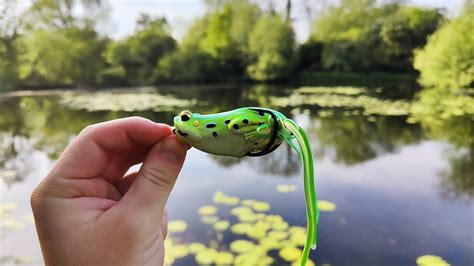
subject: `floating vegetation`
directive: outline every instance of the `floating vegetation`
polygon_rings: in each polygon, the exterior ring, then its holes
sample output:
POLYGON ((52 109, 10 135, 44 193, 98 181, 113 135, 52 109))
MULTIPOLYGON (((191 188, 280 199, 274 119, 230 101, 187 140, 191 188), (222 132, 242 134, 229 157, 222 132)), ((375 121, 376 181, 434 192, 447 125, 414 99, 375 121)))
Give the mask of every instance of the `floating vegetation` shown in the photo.
POLYGON ((128 111, 126 112, 151 110, 158 111, 171 111, 180 108, 196 104, 196 100, 192 100, 178 99, 171 96, 166 96, 155 93, 128 93, 108 91, 109 92, 96 92, 84 94, 76 93, 67 93, 63 94, 60 100, 61 104, 69 107, 67 108, 91 111, 128 111))
POLYGON ((206 249, 206 246, 205 245, 201 243, 195 242, 196 243, 192 243, 189 245, 189 249, 190 253, 195 254, 202 250, 206 249))
POLYGON ((217 204, 222 204, 227 205, 234 206, 238 204, 240 200, 238 197, 234 197, 226 195, 221 191, 216 191, 213 197, 213 202, 217 204))
POLYGON ((20 229, 25 227, 25 223, 21 221, 11 218, 3 218, 2 216, 2 220, 0 222, 1 227, 4 228, 11 230, 20 229))
POLYGON ((223 221, 219 221, 214 223, 214 225, 213 225, 215 230, 219 232, 227 230, 229 228, 230 222, 225 220, 223 221))
POLYGON ((215 259, 215 263, 218 265, 228 265, 232 264, 234 260, 234 256, 232 253, 228 252, 220 252, 216 255, 215 259))
POLYGON ((424 255, 417 258, 416 262, 418 266, 449 266, 450 264, 440 257, 439 256, 431 255, 424 255))
POLYGON ((201 222, 203 222, 205 224, 213 224, 219 221, 219 218, 216 216, 204 216, 202 217, 201 218, 201 222))
POLYGON ((204 215, 206 216, 215 214, 217 212, 217 208, 215 206, 209 205, 205 205, 207 206, 201 206, 203 207, 199 208, 198 212, 200 215, 204 215))
POLYGON ((14 202, 3 202, 1 203, 0 204, 0 215, 8 213, 18 208, 18 204, 14 202))
POLYGON ((320 211, 324 211, 328 212, 336 210, 336 205, 333 203, 329 201, 323 200, 318 200, 318 206, 320 210, 320 211))
POLYGON ((173 220, 175 221, 170 221, 168 224, 168 231, 172 233, 184 232, 187 228, 187 223, 181 220, 173 220))
POLYGON ((234 240, 230 245, 230 250, 236 253, 246 253, 251 251, 255 249, 255 247, 256 247, 254 243, 246 240, 234 240))
POLYGON ((319 94, 333 94, 350 95, 354 95, 365 94, 368 92, 365 88, 359 87, 302 87, 298 89, 295 91, 300 93, 319 94))
POLYGON ((255 211, 264 212, 270 210, 270 205, 266 202, 249 199, 247 199, 242 201, 242 205, 252 207, 255 211))
MULTIPOLYGON (((165 243, 165 260, 167 265, 171 265, 178 259, 193 255, 197 264, 207 265, 211 264, 220 265, 272 265, 276 264, 297 265, 306 240, 306 229, 301 226, 290 226, 281 215, 264 213, 270 210, 270 205, 266 202, 251 199, 237 200, 241 204, 230 209, 230 214, 238 219, 237 223, 231 224, 232 219, 220 219, 217 215, 217 207, 210 205, 201 206, 198 211, 201 216, 201 221, 209 226, 215 237, 207 243, 192 242, 188 244, 182 242, 181 238, 173 239, 173 234, 186 230, 186 223, 180 220, 170 221, 169 230, 170 234, 165 243), (228 229, 233 235, 232 242, 227 245, 224 239, 228 235, 222 233, 228 229), (268 254, 279 254, 274 259, 268 254), (234 239, 235 235, 242 238, 234 239)), ((224 194, 218 190, 213 197, 214 203, 234 206, 235 198, 224 194)), ((335 205, 329 202, 321 201, 327 205, 326 209, 335 209, 335 205)), ((308 261, 307 265, 314 265, 313 261, 308 261)))
MULTIPOLYGON (((362 114, 368 116, 375 115, 398 116, 404 116, 410 114, 411 103, 405 100, 386 100, 367 95, 365 90, 360 88, 345 87, 327 88, 317 88, 304 87, 294 91, 291 95, 283 97, 270 97, 271 105, 279 107, 288 107, 306 105, 316 105, 325 108, 335 108, 358 109, 362 109, 363 110, 362 114)), ((330 116, 333 114, 331 110, 327 110, 318 113, 322 117, 330 116)))
POLYGON ((301 255, 301 250, 295 247, 293 247, 289 246, 291 247, 286 247, 280 250, 279 255, 286 261, 292 262, 295 261, 299 260, 301 255))
POLYGON ((291 192, 296 191, 297 188, 296 185, 288 185, 280 184, 282 185, 278 185, 276 189, 277 189, 278 192, 283 193, 287 193, 291 192))
POLYGON ((195 261, 200 264, 212 264, 215 260, 218 254, 217 250, 211 248, 207 248, 198 252, 195 257, 195 261))

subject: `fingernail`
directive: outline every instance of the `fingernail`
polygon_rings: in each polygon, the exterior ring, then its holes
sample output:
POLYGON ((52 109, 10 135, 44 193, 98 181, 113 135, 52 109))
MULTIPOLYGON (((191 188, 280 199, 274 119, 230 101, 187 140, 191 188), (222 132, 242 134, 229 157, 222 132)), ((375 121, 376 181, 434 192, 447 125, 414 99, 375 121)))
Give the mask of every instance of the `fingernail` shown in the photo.
POLYGON ((173 138, 165 140, 160 150, 160 155, 168 160, 169 162, 177 164, 178 162, 178 157, 181 148, 179 143, 177 143, 175 139, 173 138))

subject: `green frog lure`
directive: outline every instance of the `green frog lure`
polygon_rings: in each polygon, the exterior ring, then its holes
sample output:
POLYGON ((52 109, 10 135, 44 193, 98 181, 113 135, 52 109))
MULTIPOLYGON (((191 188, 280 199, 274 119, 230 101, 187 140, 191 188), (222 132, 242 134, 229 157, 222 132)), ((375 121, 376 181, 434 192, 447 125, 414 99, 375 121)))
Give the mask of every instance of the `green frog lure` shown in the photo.
POLYGON ((254 107, 245 107, 222 113, 204 115, 183 111, 174 118, 174 132, 180 142, 191 145, 201 151, 217 155, 237 157, 252 156, 263 156, 275 150, 284 141, 290 145, 296 152, 301 161, 304 168, 304 185, 307 219, 307 233, 305 245, 301 258, 301 265, 306 265, 310 250, 316 248, 317 240, 317 228, 319 213, 314 183, 313 168, 313 159, 308 139, 305 131, 292 120, 287 118, 279 112, 270 109, 254 107))

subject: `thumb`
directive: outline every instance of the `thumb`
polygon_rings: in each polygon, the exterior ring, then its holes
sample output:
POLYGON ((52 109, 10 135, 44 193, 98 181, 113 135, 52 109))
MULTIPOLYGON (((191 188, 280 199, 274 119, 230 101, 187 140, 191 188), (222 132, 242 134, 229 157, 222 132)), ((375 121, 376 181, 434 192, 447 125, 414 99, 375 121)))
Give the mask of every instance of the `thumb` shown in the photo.
POLYGON ((158 224, 161 220, 168 197, 173 188, 186 156, 187 147, 176 140, 175 135, 170 135, 155 145, 148 154, 140 170, 136 179, 119 202, 122 208, 125 208, 127 213, 132 214, 135 218, 144 217, 148 220, 154 221, 158 224))

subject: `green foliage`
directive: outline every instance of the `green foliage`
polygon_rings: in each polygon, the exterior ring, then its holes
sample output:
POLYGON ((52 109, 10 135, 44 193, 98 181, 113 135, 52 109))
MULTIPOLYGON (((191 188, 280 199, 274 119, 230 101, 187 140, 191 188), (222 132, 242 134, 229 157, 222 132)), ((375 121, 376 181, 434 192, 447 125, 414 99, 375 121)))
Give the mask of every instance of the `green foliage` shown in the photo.
POLYGON ((132 85, 143 84, 149 84, 155 81, 153 74, 155 67, 161 58, 173 51, 176 47, 176 42, 169 33, 168 25, 165 19, 161 18, 153 20, 146 16, 142 16, 138 21, 138 27, 136 32, 126 40, 112 43, 108 46, 105 55, 108 63, 111 64, 115 71, 108 70, 110 74, 116 73, 117 75, 112 77, 119 80, 123 78, 122 73, 125 73, 125 78, 127 83, 132 85), (124 70, 119 70, 121 68, 124 70))
POLYGON ((344 1, 338 6, 333 7, 315 21, 310 39, 324 44, 321 59, 323 68, 327 70, 346 71, 366 71, 376 69, 390 71, 413 71, 411 64, 413 49, 423 46, 427 37, 436 30, 443 17, 438 10, 404 6, 400 4, 375 5, 375 1, 369 0, 365 1, 344 1))
POLYGON ((289 78, 292 72, 294 63, 294 51, 295 43, 294 34, 290 24, 285 21, 279 16, 269 16, 267 15, 260 18, 249 36, 249 54, 252 58, 250 63, 247 68, 248 75, 253 79, 262 81, 279 80, 289 78))
POLYGON ((418 96, 418 101, 411 108, 415 118, 421 122, 423 126, 429 128, 431 132, 446 131, 450 141, 464 145, 472 145, 472 128, 474 121, 474 98, 468 89, 474 86, 474 35, 470 33, 474 27, 474 22, 472 18, 474 14, 474 7, 471 1, 467 1, 460 16, 447 23, 431 36, 427 44, 423 49, 416 52, 414 65, 420 72, 420 83, 426 87, 418 96), (460 136, 469 136, 469 139, 460 139, 460 136), (464 123, 454 123, 454 121, 464 120, 464 123))
POLYGON ((437 87, 441 89, 448 88, 454 91, 458 91, 462 88, 466 88, 474 85, 474 34, 471 34, 474 28, 474 8, 466 8, 460 16, 452 21, 447 23, 434 34, 430 38, 427 44, 423 49, 416 52, 414 67, 421 72, 420 81, 421 84, 428 87, 437 87))
POLYGON ((211 11, 204 17, 195 21, 188 31, 179 49, 163 58, 158 64, 155 71, 155 79, 162 81, 208 82, 215 81, 230 80, 243 77, 245 74, 245 67, 248 63, 249 45, 249 34, 252 30, 256 21, 260 17, 261 12, 258 6, 247 1, 228 0, 222 3, 213 3, 211 11))
POLYGON ((71 28, 67 29, 60 29, 52 31, 38 30, 28 35, 21 39, 26 49, 25 53, 21 57, 20 77, 28 84, 58 84, 62 85, 67 84, 96 84, 96 74, 105 67, 105 62, 101 56, 107 43, 107 39, 101 38, 94 30, 88 29, 71 28))

